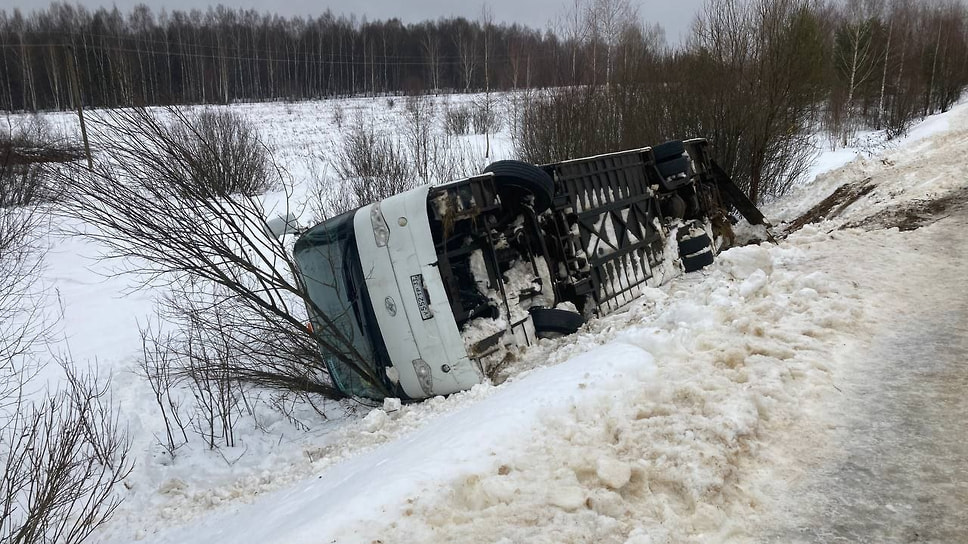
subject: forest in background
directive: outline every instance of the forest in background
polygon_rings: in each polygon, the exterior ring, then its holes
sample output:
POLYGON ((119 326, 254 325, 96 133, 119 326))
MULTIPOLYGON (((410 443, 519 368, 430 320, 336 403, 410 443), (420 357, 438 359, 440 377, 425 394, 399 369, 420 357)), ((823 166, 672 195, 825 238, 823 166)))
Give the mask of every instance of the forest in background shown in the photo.
POLYGON ((472 91, 485 87, 489 75, 494 88, 505 88, 558 85, 565 80, 555 71, 564 46, 555 35, 524 27, 456 18, 405 25, 396 19, 368 22, 327 12, 317 17, 286 17, 220 6, 204 10, 156 12, 141 4, 128 13, 102 7, 93 12, 81 6, 53 2, 47 9, 25 14, 0 12, 0 42, 3 48, 3 71, 9 76, 0 98, 0 108, 19 110, 62 109, 72 107, 71 76, 75 64, 86 106, 109 106, 155 104, 218 103, 283 99, 294 100, 353 95, 416 93, 427 91, 472 91))
POLYGON ((680 138, 703 136, 713 141, 718 161, 755 200, 780 194, 803 173, 816 143, 815 134, 825 135, 832 146, 847 145, 861 129, 884 130, 889 139, 905 133, 914 120, 952 107, 968 83, 968 12, 962 0, 708 0, 693 21, 691 32, 681 44, 669 46, 662 30, 628 0, 569 0, 545 31, 494 22, 485 4, 477 19, 455 18, 404 24, 395 19, 372 22, 326 12, 318 17, 285 17, 226 7, 156 13, 143 4, 128 12, 58 3, 28 13, 0 11, 0 109, 13 112, 102 107, 230 103, 242 101, 298 100, 345 96, 470 92, 525 89, 524 107, 514 109, 512 128, 517 156, 535 164, 680 138))
MULTIPOLYGON (((57 110, 74 108, 73 78, 77 76, 81 100, 88 107, 309 99, 335 96, 554 87, 602 83, 627 83, 648 80, 676 86, 710 62, 729 68, 739 59, 758 44, 741 42, 747 25, 740 8, 753 2, 715 0, 707 4, 684 44, 667 47, 661 27, 646 23, 648 13, 637 13, 628 0, 571 0, 545 32, 519 25, 494 24, 485 7, 478 19, 452 18, 406 25, 395 19, 372 22, 326 12, 317 17, 286 17, 220 6, 203 10, 156 12, 142 4, 128 12, 56 2, 28 13, 0 11, 0 70, 4 72, 0 109, 11 111, 57 110)), ((797 2, 803 24, 784 29, 804 66, 780 66, 775 69, 801 70, 804 78, 816 79, 832 100, 851 103, 865 110, 902 106, 892 101, 901 94, 923 113, 947 107, 956 99, 968 73, 964 6, 957 1, 863 0, 846 2, 797 2)))

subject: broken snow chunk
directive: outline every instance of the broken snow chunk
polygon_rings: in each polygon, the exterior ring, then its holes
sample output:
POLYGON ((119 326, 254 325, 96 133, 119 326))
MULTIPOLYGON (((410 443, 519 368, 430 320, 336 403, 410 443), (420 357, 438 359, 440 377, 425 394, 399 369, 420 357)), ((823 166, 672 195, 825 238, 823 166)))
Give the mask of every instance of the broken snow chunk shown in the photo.
POLYGON ((497 477, 485 478, 481 483, 481 488, 483 492, 492 504, 498 502, 505 503, 509 503, 513 500, 516 490, 515 486, 506 479, 497 477))
POLYGON ((724 264, 725 268, 732 277, 736 279, 744 279, 752 274, 758 269, 764 271, 767 276, 773 273, 773 261, 770 251, 766 248, 758 246, 745 246, 731 249, 719 255, 718 260, 724 264))
POLYGON ((651 536, 644 530, 640 528, 636 528, 629 534, 627 540, 626 538, 625 544, 652 544, 655 542, 651 536))
POLYGON ((549 491, 549 503, 562 509, 568 511, 574 511, 584 505, 586 499, 584 490, 578 486, 563 486, 549 491))
POLYGON ((172 478, 162 483, 158 488, 158 492, 162 494, 182 494, 188 487, 186 483, 180 479, 176 478, 172 478))
POLYGON ((732 245, 741 246, 766 241, 772 239, 767 226, 762 224, 756 225, 750 225, 747 221, 743 220, 733 226, 734 241, 732 245))
POLYGON ((814 300, 819 298, 819 294, 814 288, 804 287, 796 292, 797 296, 803 299, 814 300))
POLYGON ((579 313, 574 303, 569 301, 559 302, 555 307, 555 309, 563 310, 572 312, 579 313))
POLYGON ((630 513, 628 502, 623 498, 621 494, 609 489, 600 488, 594 491, 586 502, 586 506, 598 514, 608 518, 619 519, 626 516, 630 513))
POLYGON ((383 402, 383 411, 387 413, 394 412, 400 410, 402 406, 402 401, 398 398, 385 398, 383 402))
POLYGON ((363 418, 362 422, 366 431, 372 433, 381 430, 385 425, 389 419, 388 415, 382 410, 378 409, 374 409, 363 418))
POLYGON ((808 288, 812 289, 818 293, 826 293, 832 290, 832 285, 830 279, 821 272, 815 271, 799 278, 798 283, 804 288, 808 288))
POLYGON ((766 274, 762 269, 757 269, 743 281, 739 289, 740 295, 745 298, 747 298, 763 289, 766 285, 768 279, 766 274))
POLYGON ((597 463, 596 469, 596 473, 599 478, 607 487, 617 490, 622 488, 630 481, 631 475, 631 467, 629 463, 608 458, 600 458, 597 463))

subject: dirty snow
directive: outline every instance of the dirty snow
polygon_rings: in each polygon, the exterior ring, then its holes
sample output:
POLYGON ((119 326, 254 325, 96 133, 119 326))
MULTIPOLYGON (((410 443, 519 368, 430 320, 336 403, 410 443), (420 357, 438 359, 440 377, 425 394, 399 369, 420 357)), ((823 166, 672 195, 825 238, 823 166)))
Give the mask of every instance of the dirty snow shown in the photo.
MULTIPOLYGON (((966 458, 964 384, 966 301, 961 269, 968 254, 962 233, 968 224, 964 196, 968 107, 962 105, 915 128, 909 138, 845 164, 846 155, 820 157, 814 178, 764 210, 774 223, 791 222, 842 185, 870 179, 875 188, 832 218, 805 226, 779 243, 729 249, 709 268, 642 291, 642 296, 615 314, 590 322, 572 337, 541 341, 517 354, 500 373, 500 382, 414 405, 374 407, 327 401, 314 408, 293 402, 287 410, 270 409, 271 399, 260 396, 254 417, 241 420, 237 447, 208 452, 195 440, 169 456, 154 438, 164 431, 147 387, 136 371, 141 352, 137 326, 152 314, 151 294, 93 259, 98 249, 79 239, 54 239, 45 277, 64 309, 61 331, 75 358, 113 372, 115 397, 130 428, 137 465, 123 492, 126 500, 97 541, 302 543, 394 541, 400 534, 415 542, 610 542, 630 544, 725 541, 958 540, 966 534, 966 458), (916 228, 900 231, 890 211, 901 208, 920 214, 916 228), (952 201, 939 212, 923 203, 946 198, 952 201)), ((401 100, 391 109, 383 98, 289 104, 233 105, 264 129, 300 187, 316 174, 306 158, 333 150, 339 109, 345 125, 358 111, 392 131, 401 100)), ((496 137, 499 160, 511 154, 507 131, 496 137)), ((481 136, 465 138, 480 146, 481 136)))

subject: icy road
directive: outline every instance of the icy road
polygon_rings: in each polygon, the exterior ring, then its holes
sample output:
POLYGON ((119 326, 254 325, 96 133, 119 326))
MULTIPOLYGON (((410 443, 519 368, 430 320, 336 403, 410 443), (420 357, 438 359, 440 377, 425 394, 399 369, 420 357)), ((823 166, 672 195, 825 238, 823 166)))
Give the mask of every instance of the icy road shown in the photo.
MULTIPOLYGON (((140 353, 136 329, 120 323, 151 312, 142 299, 117 303, 107 283, 94 290, 83 284, 83 262, 65 257, 76 248, 65 243, 49 272, 66 306, 66 329, 73 334, 77 353, 100 353, 99 363, 115 371, 115 391, 130 424, 138 466, 126 482, 125 502, 98 538, 99 542, 339 544, 413 542, 510 543, 847 542, 968 542, 968 242, 968 106, 932 119, 877 156, 817 168, 823 174, 765 210, 774 221, 799 225, 777 244, 736 248, 721 253, 711 267, 652 290, 621 312, 592 322, 571 338, 543 341, 521 352, 502 373, 501 383, 393 410, 328 405, 326 423, 311 412, 280 413, 263 407, 237 427, 239 446, 212 453, 193 441, 169 456, 157 444, 163 425, 152 405, 150 391, 134 371, 140 353), (113 321, 100 323, 71 313, 106 303, 119 310, 113 321)), ((288 104, 298 115, 276 115, 267 104, 237 106, 242 113, 266 124, 280 142, 304 132, 281 124, 325 118, 301 110, 330 107, 329 103, 288 104)))
MULTIPOLYGON (((954 192, 951 205, 924 218, 938 223, 907 233, 880 231, 844 235, 828 242, 835 253, 849 258, 838 264, 835 257, 821 260, 818 265, 858 284, 864 290, 865 312, 873 318, 873 337, 834 375, 839 389, 823 407, 824 419, 830 421, 827 444, 806 456, 813 459, 786 492, 774 527, 764 529, 763 540, 790 542, 968 542, 968 352, 968 237, 968 191, 964 187, 954 192)), ((963 137, 956 140, 962 147, 968 144, 963 137)), ((964 173, 955 175, 965 184, 964 173)))
POLYGON ((919 234, 884 242, 883 251, 857 259, 853 264, 864 269, 883 267, 883 274, 857 279, 889 296, 885 301, 870 297, 868 311, 880 315, 879 327, 868 347, 842 374, 839 381, 840 392, 827 408, 837 423, 831 427, 831 443, 819 466, 812 468, 786 498, 785 507, 795 515, 767 537, 772 541, 847 542, 965 542, 968 538, 968 316, 968 287, 964 267, 968 262, 968 242, 956 234, 968 228, 968 209, 962 205, 944 222, 919 234), (899 254, 920 255, 927 260, 923 266, 895 257, 899 254))

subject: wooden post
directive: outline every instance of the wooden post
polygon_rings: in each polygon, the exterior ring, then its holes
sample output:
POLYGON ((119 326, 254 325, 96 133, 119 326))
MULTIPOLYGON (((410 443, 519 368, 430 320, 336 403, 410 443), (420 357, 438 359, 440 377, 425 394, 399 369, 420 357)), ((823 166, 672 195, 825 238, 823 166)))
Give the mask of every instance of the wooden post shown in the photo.
POLYGON ((84 147, 87 158, 89 169, 93 169, 93 164, 86 127, 83 111, 83 107, 81 99, 79 76, 78 74, 74 45, 67 45, 68 55, 68 61, 71 67, 69 71, 71 77, 73 97, 77 108, 82 137, 84 147))

